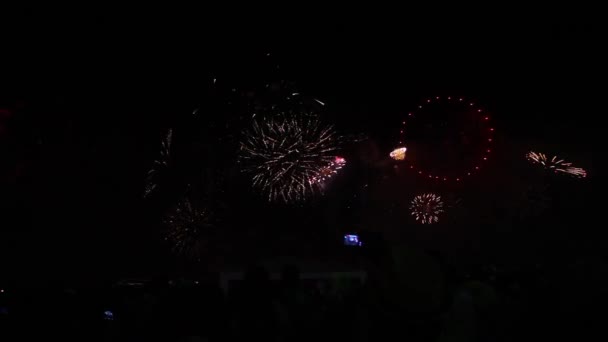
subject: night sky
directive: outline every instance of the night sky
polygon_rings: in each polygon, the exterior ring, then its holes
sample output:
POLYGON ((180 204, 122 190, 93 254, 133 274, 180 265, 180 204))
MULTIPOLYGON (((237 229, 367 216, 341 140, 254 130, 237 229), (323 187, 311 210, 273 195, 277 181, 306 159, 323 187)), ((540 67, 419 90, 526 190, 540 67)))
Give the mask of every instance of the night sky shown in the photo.
POLYGON ((492 113, 497 129, 497 161, 469 186, 439 190, 479 202, 481 191, 496 192, 528 174, 523 154, 530 149, 557 153, 590 171, 586 181, 563 181, 562 191, 555 191, 553 212, 564 216, 542 221, 551 226, 561 219, 565 228, 541 229, 538 221, 526 223, 537 228, 522 234, 520 230, 503 240, 490 219, 478 219, 474 227, 455 224, 438 227, 441 239, 411 227, 406 235, 410 242, 425 244, 448 255, 455 250, 485 251, 493 246, 521 245, 531 250, 544 241, 557 251, 570 239, 568 250, 600 249, 598 227, 573 227, 578 218, 588 225, 595 217, 591 188, 597 171, 591 154, 595 147, 599 108, 594 106, 598 32, 591 23, 567 19, 507 21, 457 19, 412 22, 413 15, 358 15, 308 14, 301 19, 248 16, 216 16, 208 12, 175 13, 171 11, 126 9, 120 12, 85 10, 79 16, 50 15, 44 10, 27 10, 3 24, 0 107, 11 111, 3 119, 11 138, 3 144, 0 225, 0 268, 17 277, 60 278, 159 274, 175 267, 161 235, 160 214, 171 205, 198 171, 216 167, 224 177, 226 226, 213 259, 220 264, 241 261, 249 256, 268 257, 299 253, 309 255, 332 255, 333 239, 349 228, 377 230, 414 225, 407 213, 384 218, 377 198, 389 199, 394 211, 408 207, 409 198, 385 183, 395 179, 396 187, 434 190, 419 182, 403 180, 390 164, 366 164, 365 159, 387 154, 395 146, 397 126, 404 113, 429 96, 459 95, 477 99, 492 113), (231 149, 243 122, 239 104, 225 105, 232 98, 247 97, 268 83, 289 81, 298 91, 327 103, 324 118, 345 134, 365 135, 368 140, 344 148, 355 163, 323 198, 295 207, 266 204, 235 168, 236 153, 231 149), (159 152, 160 140, 168 128, 174 129, 180 165, 161 196, 146 202, 142 198, 146 172, 159 152), (559 209, 564 197, 575 203, 573 213, 559 209), (372 190, 360 190, 366 183, 376 184, 372 190), (206 157, 192 157, 202 147, 206 157))

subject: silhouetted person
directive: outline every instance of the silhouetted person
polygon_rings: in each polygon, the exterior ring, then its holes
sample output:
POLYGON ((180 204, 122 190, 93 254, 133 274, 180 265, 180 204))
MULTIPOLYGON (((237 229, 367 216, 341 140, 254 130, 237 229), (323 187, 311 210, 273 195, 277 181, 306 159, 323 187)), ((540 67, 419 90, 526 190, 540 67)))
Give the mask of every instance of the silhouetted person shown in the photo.
POLYGON ((276 340, 276 314, 272 296, 272 290, 268 273, 261 267, 253 267, 246 273, 244 281, 235 298, 236 305, 234 332, 237 338, 268 341, 276 340))

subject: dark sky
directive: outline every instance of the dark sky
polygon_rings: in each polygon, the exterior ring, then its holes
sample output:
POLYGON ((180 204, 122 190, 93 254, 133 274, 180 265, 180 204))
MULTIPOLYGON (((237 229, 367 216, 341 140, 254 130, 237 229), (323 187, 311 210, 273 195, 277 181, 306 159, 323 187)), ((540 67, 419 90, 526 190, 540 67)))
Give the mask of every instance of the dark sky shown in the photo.
MULTIPOLYGON (((180 12, 161 9, 83 10, 79 15, 33 8, 3 22, 0 106, 15 112, 20 157, 27 168, 19 182, 3 183, 2 260, 14 269, 22 268, 9 260, 17 260, 37 269, 92 272, 101 267, 123 265, 153 266, 163 263, 157 233, 148 234, 158 218, 140 199, 144 173, 157 152, 159 138, 167 127, 186 126, 194 108, 205 107, 213 77, 225 87, 253 88, 264 82, 283 79, 294 81, 299 89, 328 103, 334 123, 351 132, 365 132, 382 147, 391 146, 394 122, 424 96, 457 94, 478 98, 493 112, 507 145, 553 147, 591 166, 597 110, 594 104, 599 30, 593 24, 569 17, 544 21, 538 18, 514 21, 432 18, 428 20, 415 19, 416 15, 302 13, 303 19, 292 13, 286 16, 215 15, 213 11, 180 12)), ((283 226, 279 217, 270 224, 283 226)))

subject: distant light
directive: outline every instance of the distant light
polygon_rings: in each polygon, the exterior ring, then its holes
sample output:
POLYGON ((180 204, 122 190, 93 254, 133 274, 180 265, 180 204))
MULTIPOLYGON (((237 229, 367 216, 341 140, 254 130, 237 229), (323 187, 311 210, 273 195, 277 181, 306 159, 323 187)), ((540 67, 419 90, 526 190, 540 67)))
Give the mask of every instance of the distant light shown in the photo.
POLYGON ((114 316, 112 311, 108 310, 104 311, 104 319, 107 320, 114 320, 114 316))
POLYGON ((485 120, 489 120, 489 117, 487 116, 483 119, 485 120))
POLYGON ((402 161, 400 160, 404 160, 406 158, 406 154, 407 148, 405 147, 401 147, 392 151, 389 155, 392 159, 402 161))
POLYGON ((491 142, 492 142, 492 138, 489 138, 488 141, 491 142))
POLYGON ((473 106, 474 104, 475 103, 470 103, 470 106, 473 106))
POLYGON ((494 131, 494 128, 490 128, 490 131, 494 131))
POLYGON ((456 181, 460 181, 460 178, 456 178, 456 181))
POLYGON ((490 153, 491 151, 491 149, 488 149, 487 152, 490 153))
POLYGON ((362 243, 359 238, 358 235, 352 234, 346 234, 348 235, 344 235, 344 245, 351 246, 360 246, 363 244, 362 243))
POLYGON ((483 157, 484 162, 486 160, 488 159, 485 157, 483 157))
POLYGON ((477 170, 480 168, 477 166, 474 168, 477 170))

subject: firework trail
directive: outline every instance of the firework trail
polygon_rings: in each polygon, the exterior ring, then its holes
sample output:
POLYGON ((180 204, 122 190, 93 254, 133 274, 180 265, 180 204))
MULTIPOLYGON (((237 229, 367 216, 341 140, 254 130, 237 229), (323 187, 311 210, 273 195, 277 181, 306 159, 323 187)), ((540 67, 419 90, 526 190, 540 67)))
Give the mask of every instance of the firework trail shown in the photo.
POLYGON ((169 129, 167 135, 163 139, 161 143, 161 147, 160 151, 159 158, 154 161, 152 166, 147 174, 143 197, 148 198, 153 191, 157 188, 160 174, 170 166, 171 156, 172 133, 172 129, 169 129))

